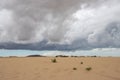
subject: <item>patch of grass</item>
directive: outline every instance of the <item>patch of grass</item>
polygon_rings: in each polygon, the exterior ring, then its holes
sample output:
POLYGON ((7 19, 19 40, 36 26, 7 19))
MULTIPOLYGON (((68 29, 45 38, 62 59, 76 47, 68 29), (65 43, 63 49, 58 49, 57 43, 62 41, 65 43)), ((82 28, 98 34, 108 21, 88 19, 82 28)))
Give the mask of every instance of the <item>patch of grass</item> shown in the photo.
POLYGON ((74 66, 73 70, 77 70, 76 66, 75 68, 74 66))
POLYGON ((52 64, 53 63, 56 63, 58 61, 55 59, 51 59, 52 64))
POLYGON ((91 67, 87 67, 86 70, 89 71, 93 69, 91 67))

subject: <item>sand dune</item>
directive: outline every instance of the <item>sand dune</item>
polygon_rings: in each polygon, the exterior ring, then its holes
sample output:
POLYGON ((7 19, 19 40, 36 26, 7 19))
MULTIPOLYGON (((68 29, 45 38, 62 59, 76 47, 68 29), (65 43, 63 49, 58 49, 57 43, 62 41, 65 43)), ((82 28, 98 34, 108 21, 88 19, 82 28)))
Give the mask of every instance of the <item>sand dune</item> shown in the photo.
POLYGON ((111 58, 113 57, 105 58, 89 58, 91 57, 85 58, 79 58, 81 57, 76 58, 72 57, 73 58, 56 58, 57 62, 58 63, 52 63, 51 60, 54 57, 28 57, 24 58, 0 58, 0 80, 120 80, 120 58, 111 58), (91 67, 92 69, 89 71, 86 70, 87 67, 91 67), (73 68, 76 68, 76 70, 73 70, 73 68), (83 62, 83 64, 80 63, 83 62))

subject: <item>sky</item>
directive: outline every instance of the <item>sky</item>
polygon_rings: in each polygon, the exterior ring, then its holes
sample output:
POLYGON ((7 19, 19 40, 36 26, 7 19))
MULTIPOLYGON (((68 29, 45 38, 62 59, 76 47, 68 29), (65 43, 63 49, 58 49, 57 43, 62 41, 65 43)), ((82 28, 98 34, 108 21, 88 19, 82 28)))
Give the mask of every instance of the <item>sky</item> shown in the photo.
POLYGON ((0 52, 0 58, 1 56, 4 57, 15 56, 22 57, 30 55, 36 55, 51 56, 63 55, 72 56, 94 56, 109 57, 120 57, 120 49, 112 48, 107 49, 109 48, 101 48, 103 49, 99 48, 95 48, 97 49, 87 50, 81 50, 69 51, 65 51, 51 50, 53 51, 46 50, 42 51, 36 50, 15 50, 1 49, 0 52))
POLYGON ((97 48, 101 49, 106 48, 110 48, 110 49, 114 48, 119 50, 120 46, 120 0, 0 0, 0 49, 11 49, 38 50, 58 50, 62 51, 67 50, 67 51, 80 50, 93 50, 97 48))

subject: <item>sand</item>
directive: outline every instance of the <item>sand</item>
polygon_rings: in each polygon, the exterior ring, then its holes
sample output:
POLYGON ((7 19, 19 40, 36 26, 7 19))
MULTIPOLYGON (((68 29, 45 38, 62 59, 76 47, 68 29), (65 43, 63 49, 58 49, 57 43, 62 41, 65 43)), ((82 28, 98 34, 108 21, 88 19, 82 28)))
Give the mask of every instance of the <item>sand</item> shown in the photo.
POLYGON ((99 57, 95 58, 90 57, 84 58, 85 57, 81 58, 80 57, 78 58, 55 58, 57 59, 57 63, 52 63, 51 60, 54 57, 28 57, 24 58, 0 58, 0 80, 120 80, 120 58, 114 58, 110 57, 106 58, 99 57), (91 67, 92 69, 89 71, 86 70, 87 67, 91 67), (76 70, 73 70, 73 68, 76 68, 76 70), (83 64, 80 63, 83 62, 83 64))

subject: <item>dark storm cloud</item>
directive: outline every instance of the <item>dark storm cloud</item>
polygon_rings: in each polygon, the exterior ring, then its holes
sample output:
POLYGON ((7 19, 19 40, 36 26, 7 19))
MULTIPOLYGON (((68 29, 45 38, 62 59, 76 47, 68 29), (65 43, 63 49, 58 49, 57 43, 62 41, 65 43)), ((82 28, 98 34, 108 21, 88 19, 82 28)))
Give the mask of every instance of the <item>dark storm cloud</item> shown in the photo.
POLYGON ((1 0, 0 7, 0 48, 15 49, 25 49, 54 50, 69 50, 82 49, 103 48, 113 47, 114 48, 119 48, 120 46, 120 42, 119 44, 120 38, 120 1, 118 0, 66 0, 8 0, 1 0))

